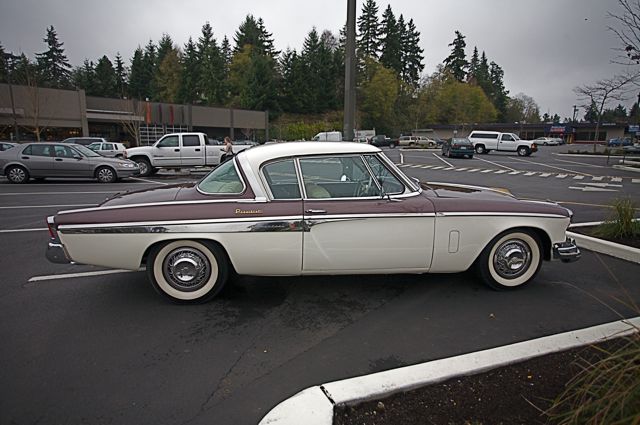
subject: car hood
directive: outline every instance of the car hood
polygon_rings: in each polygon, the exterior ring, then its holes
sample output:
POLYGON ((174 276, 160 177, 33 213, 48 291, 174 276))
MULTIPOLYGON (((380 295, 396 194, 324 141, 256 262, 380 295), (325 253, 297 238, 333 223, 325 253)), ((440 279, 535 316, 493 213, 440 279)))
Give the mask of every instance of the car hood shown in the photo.
POLYGON ((437 212, 450 213, 491 213, 502 214, 506 213, 525 214, 541 214, 568 217, 572 215, 571 211, 553 202, 546 201, 518 199, 506 189, 487 188, 475 186, 443 183, 429 183, 420 183, 424 193, 433 203, 437 212))

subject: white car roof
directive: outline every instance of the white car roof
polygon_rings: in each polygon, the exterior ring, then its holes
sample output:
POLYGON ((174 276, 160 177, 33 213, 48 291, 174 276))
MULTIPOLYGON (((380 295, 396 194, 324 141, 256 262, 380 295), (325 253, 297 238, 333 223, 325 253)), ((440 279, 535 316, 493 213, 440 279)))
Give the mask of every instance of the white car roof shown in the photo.
POLYGON ((348 142, 327 142, 306 141, 302 142, 287 142, 257 146, 246 150, 242 153, 256 170, 263 162, 273 159, 285 157, 308 155, 347 154, 351 153, 355 154, 374 153, 382 151, 377 147, 367 144, 348 142))

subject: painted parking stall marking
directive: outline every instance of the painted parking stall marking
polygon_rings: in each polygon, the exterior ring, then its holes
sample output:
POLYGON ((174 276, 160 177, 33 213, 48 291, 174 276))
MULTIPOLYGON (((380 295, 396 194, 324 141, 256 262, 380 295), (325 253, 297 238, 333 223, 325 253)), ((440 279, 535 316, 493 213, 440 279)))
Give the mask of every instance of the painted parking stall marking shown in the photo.
POLYGON ((107 270, 87 272, 73 273, 60 274, 37 276, 32 277, 27 281, 30 283, 44 281, 75 278, 88 277, 115 274, 137 272, 145 270, 143 269, 134 270, 116 269, 110 269, 112 270, 107 270))

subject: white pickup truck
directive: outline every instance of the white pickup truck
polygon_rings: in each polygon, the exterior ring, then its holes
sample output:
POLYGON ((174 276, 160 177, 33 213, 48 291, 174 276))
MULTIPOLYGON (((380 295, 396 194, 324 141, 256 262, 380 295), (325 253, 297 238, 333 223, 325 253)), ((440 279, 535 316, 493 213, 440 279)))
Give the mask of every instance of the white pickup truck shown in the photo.
MULTIPOLYGON (((165 135, 151 146, 130 148, 126 150, 126 158, 136 162, 140 169, 140 176, 148 176, 156 173, 159 168, 181 168, 219 165, 224 151, 224 143, 210 138, 204 133, 174 133, 165 135)), ((253 146, 254 142, 248 141, 235 142, 232 148, 233 152, 237 153, 253 146)))
POLYGON ((519 156, 528 156, 537 151, 537 146, 534 142, 520 139, 516 134, 510 133, 504 133, 492 131, 487 131, 473 130, 468 137, 475 149, 476 153, 481 154, 488 153, 493 150, 500 151, 504 151, 517 152, 519 156))

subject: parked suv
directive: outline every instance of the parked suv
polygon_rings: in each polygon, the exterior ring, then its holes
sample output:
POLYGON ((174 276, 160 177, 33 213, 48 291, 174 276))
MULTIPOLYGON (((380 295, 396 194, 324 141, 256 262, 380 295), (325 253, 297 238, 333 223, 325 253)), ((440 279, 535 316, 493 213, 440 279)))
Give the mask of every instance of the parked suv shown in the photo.
POLYGON ((107 142, 107 140, 103 138, 93 137, 71 137, 73 138, 68 138, 63 140, 62 143, 70 143, 77 144, 85 146, 89 146, 93 143, 102 142, 107 142))
POLYGON ((121 158, 125 157, 126 151, 125 153, 126 148, 124 144, 120 143, 104 142, 94 142, 87 146, 90 149, 98 153, 103 156, 108 157, 112 157, 121 158))
POLYGON ((398 140, 398 146, 418 146, 425 147, 434 148, 438 145, 435 141, 430 139, 423 136, 401 136, 398 140))

